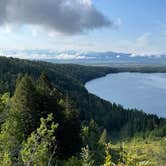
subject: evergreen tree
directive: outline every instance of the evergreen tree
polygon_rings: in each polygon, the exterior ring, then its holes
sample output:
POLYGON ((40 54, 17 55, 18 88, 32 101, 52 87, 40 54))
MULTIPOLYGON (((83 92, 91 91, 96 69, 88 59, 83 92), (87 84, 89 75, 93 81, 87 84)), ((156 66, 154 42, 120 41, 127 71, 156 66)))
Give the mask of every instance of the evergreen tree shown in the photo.
POLYGON ((46 73, 44 71, 40 76, 37 83, 38 89, 41 89, 39 90, 43 92, 42 93, 46 94, 44 95, 50 94, 53 88, 53 86, 49 80, 49 79, 46 73))
POLYGON ((80 138, 81 125, 79 117, 79 114, 73 106, 70 100, 68 99, 66 99, 63 108, 64 106, 64 118, 57 131, 58 152, 62 158, 71 157, 71 156, 76 154, 76 153, 80 152, 81 146, 81 136, 80 138))
POLYGON ((28 76, 27 75, 23 76, 17 84, 15 92, 13 97, 12 98, 11 107, 11 111, 19 112, 21 115, 22 120, 23 119, 24 125, 25 129, 24 127, 25 135, 26 137, 39 126, 40 117, 39 113, 38 109, 39 111, 37 100, 37 96, 35 87, 34 87, 32 79, 28 76))
POLYGON ((82 132, 82 137, 84 144, 84 146, 88 145, 90 150, 95 151, 96 151, 96 147, 97 148, 101 133, 101 132, 98 125, 97 124, 94 120, 91 120, 88 125, 83 127, 82 132))
POLYGON ((10 94, 8 93, 3 94, 0 98, 0 125, 4 122, 9 112, 10 106, 10 94))
POLYGON ((8 82, 5 82, 0 80, 0 94, 6 93, 10 91, 8 82))
POLYGON ((38 81, 37 87, 38 93, 40 97, 39 98, 41 116, 44 117, 49 113, 53 113, 54 119, 55 122, 59 124, 59 126, 56 133, 57 139, 57 148, 56 152, 59 157, 66 158, 70 157, 76 153, 80 151, 81 142, 80 135, 80 125, 79 115, 75 108, 73 106, 73 102, 72 104, 70 100, 67 96, 65 100, 63 96, 50 82, 48 76, 44 73, 42 73, 38 81))
POLYGON ((55 97, 53 98, 57 100, 55 101, 60 101, 58 100, 62 99, 63 96, 61 92, 60 94, 60 90, 59 92, 51 82, 49 79, 48 74, 47 76, 46 72, 42 72, 42 73, 39 78, 37 82, 37 87, 40 93, 42 93, 42 95, 46 96, 50 96, 55 97))
POLYGON ((62 96, 61 93, 56 90, 49 80, 48 75, 47 77, 46 73, 42 73, 40 76, 40 77, 37 82, 37 85, 38 101, 40 113, 41 118, 42 117, 46 117, 48 113, 53 113, 54 119, 56 121, 59 123, 62 121, 63 117, 64 116, 62 111, 63 109, 59 103, 58 103, 62 96))
POLYGON ((94 165, 100 165, 102 162, 104 158, 104 145, 106 144, 103 144, 99 143, 101 132, 101 131, 97 124, 94 120, 91 120, 88 126, 84 126, 82 130, 82 138, 84 145, 84 146, 88 145, 90 152, 92 152, 92 157, 94 161, 94 165))

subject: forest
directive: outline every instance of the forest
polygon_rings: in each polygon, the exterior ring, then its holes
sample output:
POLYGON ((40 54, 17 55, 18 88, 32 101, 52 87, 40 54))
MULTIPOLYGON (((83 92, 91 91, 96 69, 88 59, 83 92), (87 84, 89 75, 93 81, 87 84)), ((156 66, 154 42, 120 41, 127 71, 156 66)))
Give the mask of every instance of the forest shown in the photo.
POLYGON ((151 114, 147 114, 142 111, 134 109, 125 109, 120 105, 108 102, 96 96, 89 93, 84 86, 85 82, 98 77, 103 76, 109 73, 122 72, 130 71, 131 72, 166 72, 166 68, 162 67, 155 68, 149 67, 133 68, 93 67, 68 64, 57 64, 35 61, 22 60, 11 58, 0 57, 0 152, 0 165, 5 166, 21 165, 30 166, 107 166, 115 165, 120 166, 160 165, 164 166, 166 159, 166 119, 151 114))

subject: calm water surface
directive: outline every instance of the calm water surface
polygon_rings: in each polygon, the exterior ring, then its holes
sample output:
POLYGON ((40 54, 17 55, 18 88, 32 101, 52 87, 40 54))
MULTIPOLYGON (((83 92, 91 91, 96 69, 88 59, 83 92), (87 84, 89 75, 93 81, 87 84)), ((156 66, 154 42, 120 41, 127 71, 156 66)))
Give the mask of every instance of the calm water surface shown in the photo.
POLYGON ((107 76, 103 77, 87 82, 86 85, 85 85, 89 92, 94 94, 106 100, 117 103, 122 105, 126 108, 136 108, 140 110, 142 110, 147 113, 152 113, 156 114, 161 117, 166 117, 166 73, 154 73, 150 74, 134 73, 117 73, 115 74, 108 74, 107 76))

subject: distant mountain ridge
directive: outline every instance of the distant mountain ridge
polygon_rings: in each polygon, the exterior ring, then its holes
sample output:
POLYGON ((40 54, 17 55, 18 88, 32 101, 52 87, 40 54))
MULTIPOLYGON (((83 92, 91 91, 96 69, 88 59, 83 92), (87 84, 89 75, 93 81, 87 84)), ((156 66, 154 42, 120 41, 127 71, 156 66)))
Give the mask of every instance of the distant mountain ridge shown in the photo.
POLYGON ((126 53, 110 52, 112 51, 106 52, 87 52, 71 50, 65 51, 57 51, 45 49, 41 50, 39 49, 35 49, 37 50, 2 50, 0 51, 0 55, 10 57, 15 57, 23 59, 43 60, 43 61, 68 63, 94 63, 116 63, 135 64, 166 64, 166 55, 145 55, 143 56, 126 53))

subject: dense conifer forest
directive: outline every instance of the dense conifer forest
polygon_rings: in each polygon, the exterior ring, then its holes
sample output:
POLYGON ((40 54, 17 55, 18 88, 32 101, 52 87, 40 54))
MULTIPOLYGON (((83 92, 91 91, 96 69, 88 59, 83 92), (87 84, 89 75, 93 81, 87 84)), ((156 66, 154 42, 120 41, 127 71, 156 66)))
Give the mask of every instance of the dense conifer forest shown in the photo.
POLYGON ((91 67, 88 66, 56 64, 34 61, 22 60, 10 58, 0 57, 0 123, 1 127, 0 134, 0 165, 5 166, 21 165, 30 166, 104 166, 118 165, 120 166, 159 165, 164 166, 166 159, 165 155, 166 151, 166 119, 154 115, 146 114, 141 111, 133 109, 125 109, 120 105, 103 100, 96 96, 88 93, 84 86, 85 82, 90 80, 110 73, 130 71, 131 72, 165 72, 166 68, 153 68, 149 67, 133 68, 91 67))

